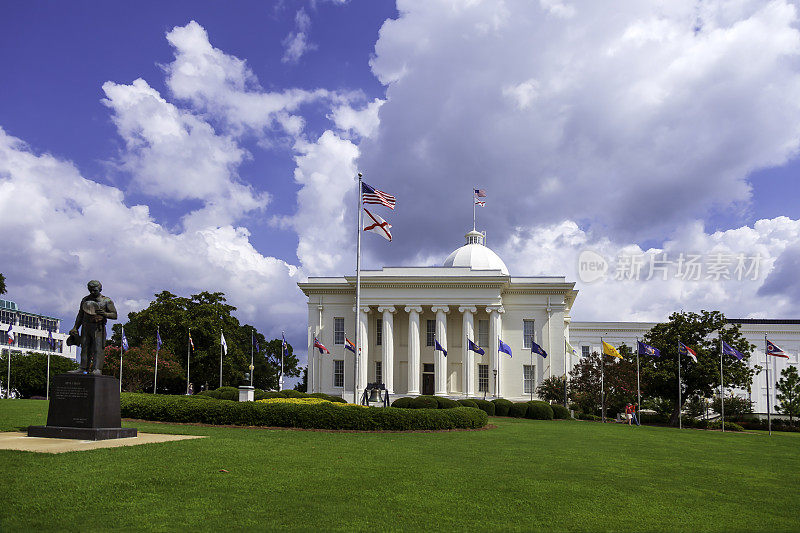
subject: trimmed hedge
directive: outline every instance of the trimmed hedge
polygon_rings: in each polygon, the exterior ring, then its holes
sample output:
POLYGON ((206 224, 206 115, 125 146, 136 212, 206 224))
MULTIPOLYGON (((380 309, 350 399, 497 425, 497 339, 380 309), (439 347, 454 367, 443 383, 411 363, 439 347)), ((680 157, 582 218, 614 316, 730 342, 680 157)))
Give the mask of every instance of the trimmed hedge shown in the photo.
POLYGON ((552 420, 554 417, 554 411, 550 404, 543 401, 534 400, 527 402, 527 410, 524 416, 529 419, 540 420, 552 420))
POLYGON ((510 409, 513 404, 512 402, 506 399, 499 398, 491 401, 495 406, 495 416, 510 416, 509 413, 510 409))
POLYGON ((512 402, 508 412, 508 416, 518 418, 524 418, 528 410, 528 404, 525 402, 512 402))
POLYGON ((456 401, 461 405, 465 407, 479 408, 476 402, 470 399, 460 399, 456 401))
POLYGON ((401 408, 411 408, 412 398, 408 397, 402 397, 393 401, 391 405, 392 407, 401 408))
POLYGON ((577 414, 576 418, 580 420, 597 421, 601 421, 602 417, 589 413, 584 413, 582 412, 577 414))
POLYGON ((434 396, 422 395, 412 399, 410 406, 413 409, 438 409, 439 407, 438 399, 434 396))
POLYGON ((181 396, 123 393, 121 397, 121 413, 123 417, 155 421, 228 425, 360 430, 389 430, 394 431, 417 430, 472 429, 484 427, 488 421, 488 416, 479 410, 460 406, 452 409, 426 409, 368 408, 357 406, 336 406, 328 404, 306 405, 298 404, 242 402, 223 400, 212 402, 181 396))
POLYGON ((482 399, 472 399, 477 404, 478 408, 482 410, 489 416, 495 416, 496 411, 495 404, 490 401, 482 399))
POLYGON ((561 404, 552 404, 551 406, 553 413, 553 419, 571 419, 572 417, 569 410, 561 404))
POLYGON ((461 405, 456 401, 448 398, 442 397, 436 397, 439 409, 445 409, 456 408, 461 405))

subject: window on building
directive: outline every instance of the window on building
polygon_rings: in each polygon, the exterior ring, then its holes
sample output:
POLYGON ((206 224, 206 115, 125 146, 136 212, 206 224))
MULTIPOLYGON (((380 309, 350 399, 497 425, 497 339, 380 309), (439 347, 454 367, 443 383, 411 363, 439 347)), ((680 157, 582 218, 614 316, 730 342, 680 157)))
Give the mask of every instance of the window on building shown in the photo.
POLYGON ((478 320, 478 345, 483 348, 489 348, 489 321, 484 319, 482 320, 478 320))
POLYGON ((535 382, 535 365, 523 365, 523 388, 524 394, 531 394, 534 392, 535 382))
POLYGON ((531 349, 532 345, 532 341, 534 337, 534 320, 525 319, 523 322, 523 346, 527 349, 531 349))
POLYGON ((436 328, 436 324, 435 320, 427 320, 426 342, 426 346, 434 346, 434 340, 436 328))
POLYGON ((344 388, 344 360, 333 360, 333 386, 339 388, 344 388))
POLYGON ((345 326, 343 317, 334 317, 334 345, 343 345, 345 340, 345 326))
POLYGON ((489 371, 488 364, 478 364, 478 392, 489 392, 489 371))
POLYGON ((382 374, 382 361, 375 361, 375 379, 376 383, 383 383, 382 374))
POLYGON ((581 353, 582 357, 589 357, 590 353, 590 348, 591 347, 583 345, 585 346, 581 346, 581 353))
POLYGON ((0 310, 0 322, 7 324, 14 324, 15 322, 16 312, 8 310, 0 310))
POLYGON ((23 313, 24 314, 20 314, 20 320, 19 322, 21 326, 33 329, 39 329, 39 321, 38 317, 31 315, 23 313))
POLYGON ((376 345, 381 347, 382 343, 382 318, 377 318, 376 321, 376 345))

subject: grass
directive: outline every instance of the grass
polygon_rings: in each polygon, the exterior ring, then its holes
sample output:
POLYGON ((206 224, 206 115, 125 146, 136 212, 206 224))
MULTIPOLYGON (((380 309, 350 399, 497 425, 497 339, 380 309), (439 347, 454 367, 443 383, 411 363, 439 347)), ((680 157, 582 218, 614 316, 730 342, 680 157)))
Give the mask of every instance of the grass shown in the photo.
MULTIPOLYGON (((219 428, 137 423, 139 431, 209 435, 203 439, 53 455, 0 450, 0 531, 124 529, 128 530, 338 530, 619 531, 797 531, 800 527, 800 455, 800 434, 739 434, 567 421, 539 421, 492 418, 498 429, 465 432, 360 434, 242 428, 219 428)), ((1 400, 0 427, 8 429, 41 423, 46 414, 45 401, 1 400)))

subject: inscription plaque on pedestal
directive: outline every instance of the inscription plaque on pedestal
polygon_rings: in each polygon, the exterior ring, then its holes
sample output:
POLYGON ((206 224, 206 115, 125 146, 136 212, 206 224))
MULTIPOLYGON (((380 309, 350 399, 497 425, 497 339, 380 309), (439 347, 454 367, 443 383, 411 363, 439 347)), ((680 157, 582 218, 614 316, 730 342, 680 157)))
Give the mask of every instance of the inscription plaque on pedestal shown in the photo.
POLYGON ((46 426, 29 426, 28 436, 94 440, 134 437, 138 434, 135 428, 121 428, 119 381, 111 376, 87 374, 76 374, 68 373, 55 376, 51 395, 46 426))

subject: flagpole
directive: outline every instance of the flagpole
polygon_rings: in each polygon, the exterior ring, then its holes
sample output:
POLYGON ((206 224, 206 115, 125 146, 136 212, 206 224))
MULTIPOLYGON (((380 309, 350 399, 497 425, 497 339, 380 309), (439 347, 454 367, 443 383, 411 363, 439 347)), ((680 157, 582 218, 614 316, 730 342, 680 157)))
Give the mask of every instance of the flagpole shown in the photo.
POLYGON ((568 350, 568 345, 571 349, 571 345, 568 344, 565 337, 565 344, 564 367, 564 382, 565 380, 564 389, 564 407, 568 409, 568 403, 567 380, 567 354, 569 350, 571 354, 571 350, 572 349, 568 350))
POLYGON ((122 381, 123 359, 124 350, 123 341, 124 337, 125 339, 124 332, 124 326, 121 326, 120 354, 119 380, 119 388, 120 394, 122 391, 122 381))
POLYGON ((601 348, 600 352, 601 364, 601 414, 602 422, 605 423, 605 413, 604 390, 604 350, 603 337, 601 337, 601 348))
POLYGON ((677 358, 678 366, 678 405, 679 429, 682 429, 681 406, 681 359, 680 357, 681 353, 680 340, 679 338, 678 354, 677 358))
POLYGON ((769 351, 767 345, 767 336, 765 332, 765 346, 766 368, 766 377, 767 399, 767 406, 768 424, 768 428, 769 434, 771 437, 771 424, 770 401, 769 374, 769 351))
POLYGON ((721 335, 722 330, 720 329, 719 335, 720 345, 720 388, 721 410, 722 428, 722 432, 726 431, 725 430, 724 407, 724 385, 723 362, 723 343, 721 335))
POLYGON ((355 340, 356 350, 354 353, 354 373, 353 390, 354 394, 353 403, 358 403, 358 383, 358 368, 360 361, 361 348, 360 331, 360 277, 361 255, 362 212, 363 203, 362 182, 362 173, 358 172, 358 182, 357 195, 358 199, 357 232, 357 250, 356 273, 356 299, 355 328, 355 340))
POLYGON ((50 351, 52 351, 52 345, 51 344, 51 349, 49 352, 48 350, 47 359, 47 372, 46 393, 46 399, 49 400, 49 387, 50 365, 50 351))
POLYGON ((282 331, 282 336, 281 359, 281 364, 279 382, 279 391, 284 389, 283 388, 284 364, 284 357, 286 350, 285 337, 285 333, 286 332, 282 331))
POLYGON ((156 394, 157 388, 157 376, 158 364, 159 346, 158 339, 160 339, 160 327, 157 327, 157 344, 155 361, 154 378, 154 389, 153 394, 156 394))
POLYGON ((473 198, 472 196, 473 202, 472 201, 473 206, 473 231, 476 231, 476 205, 475 190, 473 187, 473 198))
POLYGON ((190 328, 187 328, 188 335, 187 344, 187 387, 186 394, 189 395, 190 373, 190 364, 191 342, 191 337, 190 328))
POLYGON ((254 378, 254 358, 253 353, 254 335, 252 329, 251 331, 251 360, 250 369, 251 387, 253 386, 254 378))
POLYGON ((640 372, 639 349, 639 339, 637 336, 636 353, 636 357, 637 379, 637 408, 641 410, 641 401, 640 378, 640 372))
POLYGON ((223 333, 221 327, 220 348, 220 371, 219 388, 223 387, 222 386, 223 356, 223 352, 222 337, 223 333))
MULTIPOLYGON (((531 372, 533 372, 533 346, 534 338, 532 335, 531 340, 532 343, 531 348, 530 358, 531 368, 531 372)), ((533 375, 531 377, 531 381, 530 398, 532 402, 533 400, 533 384, 535 379, 533 375)))

